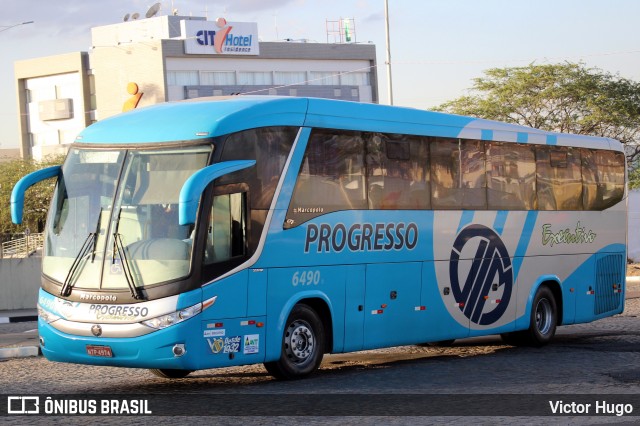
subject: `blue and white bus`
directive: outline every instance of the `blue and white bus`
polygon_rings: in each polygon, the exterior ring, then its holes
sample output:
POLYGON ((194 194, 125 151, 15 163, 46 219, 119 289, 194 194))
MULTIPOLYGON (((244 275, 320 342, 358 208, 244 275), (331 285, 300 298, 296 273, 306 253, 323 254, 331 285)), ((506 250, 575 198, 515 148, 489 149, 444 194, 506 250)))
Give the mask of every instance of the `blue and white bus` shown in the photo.
POLYGON ((276 378, 300 378, 318 369, 324 354, 501 334, 507 343, 539 346, 550 342, 558 325, 588 322, 623 312, 626 253, 626 169, 622 144, 605 138, 552 133, 498 122, 404 108, 307 98, 236 97, 162 104, 114 116, 91 125, 76 138, 62 167, 41 170, 23 178, 14 188, 12 206, 13 221, 20 224, 26 188, 43 178, 58 178, 47 221, 39 302, 39 333, 42 352, 50 361, 146 368, 163 377, 183 377, 195 370, 262 362, 276 378))

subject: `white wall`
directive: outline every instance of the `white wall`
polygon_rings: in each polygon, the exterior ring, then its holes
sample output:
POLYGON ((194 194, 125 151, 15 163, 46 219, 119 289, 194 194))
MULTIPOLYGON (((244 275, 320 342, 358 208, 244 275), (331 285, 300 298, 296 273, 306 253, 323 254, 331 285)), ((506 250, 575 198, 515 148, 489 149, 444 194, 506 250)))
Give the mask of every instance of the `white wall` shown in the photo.
POLYGON ((32 96, 28 105, 29 123, 29 131, 34 136, 32 151, 33 159, 40 160, 52 151, 52 147, 59 147, 63 144, 67 145, 73 143, 78 133, 85 128, 85 117, 83 88, 80 76, 77 72, 57 75, 27 79, 25 85, 32 96), (73 117, 68 119, 44 121, 40 120, 39 102, 66 98, 72 99, 73 117))
POLYGON ((41 256, 36 255, 26 258, 22 258, 0 259, 0 310, 35 309, 37 305, 38 292, 41 284, 41 256))

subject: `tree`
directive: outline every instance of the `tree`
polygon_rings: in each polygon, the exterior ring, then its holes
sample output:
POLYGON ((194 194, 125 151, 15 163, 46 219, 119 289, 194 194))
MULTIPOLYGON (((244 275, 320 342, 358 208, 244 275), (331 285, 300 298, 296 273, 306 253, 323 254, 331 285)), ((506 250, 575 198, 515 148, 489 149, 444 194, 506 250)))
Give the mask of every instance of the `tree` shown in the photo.
POLYGON ((11 222, 10 203, 11 191, 19 179, 33 171, 54 165, 62 164, 64 156, 51 156, 40 162, 21 160, 14 160, 0 163, 0 234, 22 233, 27 227, 33 232, 42 232, 56 179, 48 179, 35 185, 28 189, 25 195, 25 202, 23 220, 22 225, 16 225, 11 222))
MULTIPOLYGON (((594 135, 616 139, 625 145, 630 170, 637 170, 640 166, 640 83, 619 77, 595 68, 586 68, 584 64, 566 63, 551 65, 530 65, 523 67, 486 69, 484 77, 475 78, 472 93, 439 106, 437 110, 524 125, 549 131, 594 135)), ((640 175, 635 173, 636 178, 640 180, 640 175)))

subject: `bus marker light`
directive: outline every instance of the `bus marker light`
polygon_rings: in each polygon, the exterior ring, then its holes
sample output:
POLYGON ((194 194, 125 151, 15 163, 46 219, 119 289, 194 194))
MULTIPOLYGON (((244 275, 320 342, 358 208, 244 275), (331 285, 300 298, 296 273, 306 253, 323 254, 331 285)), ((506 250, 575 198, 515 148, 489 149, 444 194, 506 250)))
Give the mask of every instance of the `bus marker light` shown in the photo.
POLYGON ((208 308, 213 305, 216 301, 217 300, 217 296, 215 296, 203 302, 202 306, 202 310, 204 310, 208 308))
POLYGON ((489 296, 484 296, 484 299, 487 300, 489 299, 489 296))
POLYGON ((254 320, 250 320, 246 321, 241 321, 240 324, 241 326, 254 325, 256 324, 256 321, 254 320))
POLYGON ((381 307, 383 309, 387 308, 388 305, 386 304, 382 304, 381 307))
POLYGON ((383 314, 384 312, 385 311, 381 309, 379 310, 372 310, 371 313, 373 315, 383 314))
POLYGON ((264 326, 264 323, 262 322, 257 322, 256 325, 256 327, 260 328, 264 326))
POLYGON ((459 308, 460 307, 464 307, 465 306, 464 302, 459 302, 461 303, 458 303, 459 308))
POLYGON ((416 306, 415 309, 415 311, 424 311, 426 310, 426 306, 416 306))
POLYGON ((216 328, 220 328, 224 326, 224 324, 222 323, 215 323, 214 326, 216 328))

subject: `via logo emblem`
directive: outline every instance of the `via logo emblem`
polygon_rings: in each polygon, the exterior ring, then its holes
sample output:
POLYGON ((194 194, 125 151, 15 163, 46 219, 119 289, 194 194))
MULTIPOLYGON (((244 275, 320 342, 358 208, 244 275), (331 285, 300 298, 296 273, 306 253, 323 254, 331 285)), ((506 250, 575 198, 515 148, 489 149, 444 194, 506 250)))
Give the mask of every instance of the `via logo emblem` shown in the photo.
POLYGON ((513 270, 509 254, 504 244, 497 233, 488 227, 477 224, 473 224, 464 228, 458 235, 454 243, 450 256, 449 273, 452 291, 454 297, 464 315, 472 322, 479 325, 490 325, 499 320, 506 310, 512 293, 513 281, 513 270), (463 248, 467 254, 475 252, 466 279, 461 284, 460 277, 460 259, 463 248), (495 308, 485 311, 485 306, 493 301, 495 308), (499 299, 490 296, 491 293, 501 295, 499 299), (493 285, 497 283, 497 288, 493 285))

